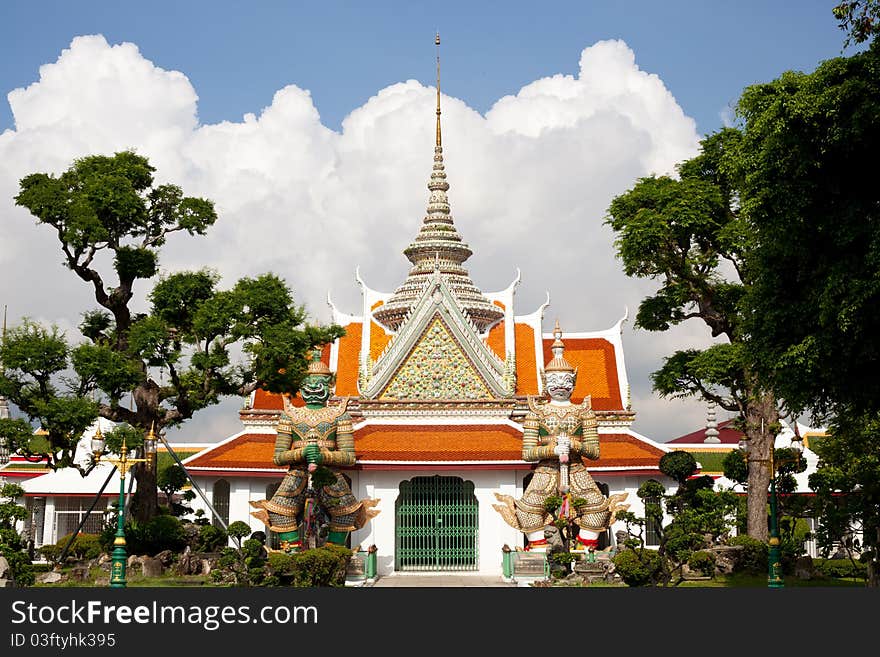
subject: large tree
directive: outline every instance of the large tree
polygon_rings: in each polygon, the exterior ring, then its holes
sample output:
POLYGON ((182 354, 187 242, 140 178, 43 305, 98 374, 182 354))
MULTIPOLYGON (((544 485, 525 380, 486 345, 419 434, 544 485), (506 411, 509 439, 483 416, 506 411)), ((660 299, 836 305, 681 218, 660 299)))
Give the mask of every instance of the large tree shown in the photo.
POLYGON ((652 376, 654 390, 666 397, 698 396, 740 415, 749 444, 748 501, 748 534, 764 541, 767 536, 766 502, 770 475, 767 465, 770 447, 779 428, 778 404, 771 390, 760 383, 745 359, 742 300, 753 279, 745 260, 754 243, 740 211, 738 182, 731 168, 741 137, 737 130, 728 128, 703 139, 699 155, 678 165, 679 177, 653 176, 640 179, 632 189, 614 199, 609 207, 607 223, 615 230, 617 252, 627 275, 657 280, 661 284, 656 293, 642 300, 634 324, 639 328, 659 332, 692 318, 705 323, 712 337, 724 339, 705 349, 687 349, 674 352, 652 376))
MULTIPOLYGON (((772 82, 747 88, 738 107, 744 121, 742 158, 743 207, 756 240, 749 266, 757 275, 746 299, 748 308, 749 356, 761 377, 797 411, 810 411, 816 421, 829 421, 833 435, 821 453, 817 476, 811 480, 827 515, 823 537, 830 538, 844 526, 862 526, 874 586, 880 582, 877 492, 870 484, 880 480, 880 432, 880 378, 876 375, 880 364, 880 189, 875 163, 880 143, 880 41, 875 37, 865 52, 824 62, 812 73, 786 73, 772 82)), ((880 26, 867 20, 877 16, 877 3, 856 4, 867 10, 852 34, 861 41, 880 26)))
MULTIPOLYGON (((47 458, 51 468, 75 466, 75 448, 81 434, 98 416, 131 426, 136 434, 182 424, 196 412, 220 401, 222 396, 250 394, 258 385, 277 392, 296 392, 306 369, 308 350, 341 336, 341 327, 304 326, 306 311, 295 303, 285 282, 273 274, 238 280, 230 290, 219 289, 219 277, 209 271, 178 272, 159 278, 149 294, 149 313, 134 313, 132 307, 136 282, 157 277, 160 249, 173 232, 203 235, 217 217, 211 201, 185 196, 176 184, 154 185, 154 169, 143 156, 128 151, 109 156, 91 156, 78 159, 60 177, 39 172, 22 178, 16 203, 28 209, 40 223, 55 230, 67 267, 92 288, 99 308, 84 312, 80 330, 87 341, 74 345, 57 329, 26 320, 9 332, 0 349, 0 391, 47 434, 42 440, 33 440, 31 425, 23 420, 0 420, 0 433, 24 454, 47 458)), ((157 513, 155 471, 137 466, 138 494, 135 512, 141 520, 157 513)))
POLYGON ((842 405, 857 413, 880 411, 880 240, 880 187, 874 162, 880 147, 880 43, 876 39, 866 52, 824 62, 811 74, 788 72, 772 82, 747 88, 738 105, 745 122, 741 163, 743 181, 743 206, 757 241, 749 262, 758 275, 748 297, 752 355, 761 372, 790 404, 799 409, 810 408, 820 415, 842 405))

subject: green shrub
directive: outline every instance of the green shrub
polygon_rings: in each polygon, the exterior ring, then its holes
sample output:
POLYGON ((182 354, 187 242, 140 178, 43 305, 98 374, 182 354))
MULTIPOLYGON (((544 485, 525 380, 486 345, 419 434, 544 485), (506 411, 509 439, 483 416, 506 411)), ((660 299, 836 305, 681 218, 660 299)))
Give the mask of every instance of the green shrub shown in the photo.
POLYGON ((143 535, 144 544, 144 553, 153 556, 158 553, 167 550, 174 552, 181 552, 185 546, 185 537, 183 528, 180 520, 173 516, 167 515, 160 515, 153 518, 145 524, 143 535))
POLYGON ((768 572, 768 546, 763 542, 746 535, 740 535, 732 537, 728 541, 729 545, 737 546, 738 545, 743 546, 743 550, 739 554, 734 567, 735 571, 754 575, 765 574, 768 572))
POLYGON ((45 544, 38 549, 40 553, 46 561, 53 565, 57 563, 62 551, 62 547, 55 544, 45 544))
POLYGON ((322 547, 308 550, 295 554, 275 553, 269 554, 267 583, 275 579, 282 584, 288 583, 296 587, 344 587, 346 568, 353 552, 349 549, 333 545, 326 545, 322 547))
POLYGON ((195 539, 195 543, 191 546, 193 551, 198 552, 217 552, 228 543, 228 534, 222 529, 213 525, 207 524, 199 527, 199 531, 198 535, 195 539))
POLYGON ((864 579, 867 574, 867 565, 858 561, 854 563, 848 559, 813 559, 813 566, 825 577, 836 578, 859 578, 864 579))
POLYGON ((662 570, 662 559, 656 551, 641 548, 637 549, 626 549, 618 553, 614 558, 615 571, 628 586, 635 587, 652 585, 659 581, 662 570))
POLYGON ((687 563, 690 569, 694 572, 699 573, 704 576, 712 577, 714 575, 716 559, 714 554, 710 552, 701 550, 692 553, 688 559, 687 563))
POLYGON ((228 535, 234 539, 238 545, 240 543, 242 538, 251 534, 250 526, 246 523, 239 520, 230 524, 228 530, 228 535))
MULTIPOLYGON (((126 522, 124 529, 126 541, 126 548, 129 555, 148 555, 153 556, 160 552, 167 550, 174 552, 181 552, 186 544, 186 536, 181 521, 176 517, 169 515, 159 515, 144 523, 139 523, 133 520, 126 522)), ((101 533, 100 540, 103 550, 107 552, 111 552, 116 530, 115 525, 108 525, 101 533)))
MULTIPOLYGON (((101 536, 97 534, 92 534, 78 533, 66 555, 75 559, 93 559, 98 557, 102 551, 101 536)), ((61 552, 67 544, 71 537, 71 533, 59 539, 56 545, 57 549, 56 559, 60 556, 61 552)), ((49 560, 49 558, 44 551, 44 556, 49 560)))

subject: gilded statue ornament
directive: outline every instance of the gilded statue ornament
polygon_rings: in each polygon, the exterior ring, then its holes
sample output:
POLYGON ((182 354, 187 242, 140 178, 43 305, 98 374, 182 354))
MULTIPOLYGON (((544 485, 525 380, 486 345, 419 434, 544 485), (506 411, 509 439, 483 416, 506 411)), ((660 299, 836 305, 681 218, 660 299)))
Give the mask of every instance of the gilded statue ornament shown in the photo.
POLYGON ((361 527, 379 512, 373 508, 379 500, 356 500, 345 478, 336 468, 354 465, 356 460, 351 417, 346 409, 347 401, 328 406, 333 375, 320 358, 320 351, 315 351, 300 391, 306 406, 297 408, 285 397, 284 408, 276 427, 277 434, 273 463, 288 466, 288 471, 272 499, 250 503, 257 509, 252 515, 263 521, 269 531, 277 533, 281 550, 292 553, 325 542, 344 546, 350 532, 361 527), (319 529, 322 517, 327 519, 327 537, 319 529))
POLYGON ((554 331, 555 340, 551 348, 554 356, 544 369, 544 389, 550 400, 534 397, 528 399, 529 410, 525 418, 522 452, 523 460, 537 463, 531 480, 520 500, 515 500, 510 495, 494 494, 501 504, 493 505, 509 525, 528 536, 528 550, 547 550, 545 529, 556 521, 576 525, 575 549, 596 548, 598 536, 613 523, 617 512, 629 507, 621 503, 628 494, 604 496, 583 464, 582 459, 598 460, 600 449, 596 415, 592 410, 589 396, 578 406, 570 401, 578 372, 563 356, 564 348, 558 323, 554 331))

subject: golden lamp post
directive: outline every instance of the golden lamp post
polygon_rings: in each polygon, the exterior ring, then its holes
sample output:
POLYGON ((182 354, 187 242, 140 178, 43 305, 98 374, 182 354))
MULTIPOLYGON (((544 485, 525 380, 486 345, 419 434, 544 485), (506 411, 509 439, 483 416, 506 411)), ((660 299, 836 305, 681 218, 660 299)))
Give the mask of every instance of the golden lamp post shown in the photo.
MULTIPOLYGON (((770 530, 768 554, 768 588, 784 588, 784 582, 781 564, 781 550, 778 519, 778 500, 776 486, 776 474, 779 467, 788 463, 798 463, 802 457, 803 447, 803 441, 795 426, 795 432, 792 437, 790 447, 796 456, 789 458, 775 458, 775 439, 771 445, 768 459, 749 458, 748 441, 744 436, 739 442, 738 446, 743 452, 747 463, 754 462, 766 464, 770 473, 770 530)), ((761 429, 762 435, 764 430, 763 419, 761 429)))
POLYGON ((114 464, 120 473, 120 483, 117 520, 117 530, 114 541, 114 548, 112 553, 111 574, 109 586, 113 588, 126 588, 126 570, 127 558, 126 541, 124 532, 125 486, 125 477, 132 465, 138 463, 146 463, 148 467, 152 467, 156 453, 157 438, 152 428, 144 440, 144 458, 135 458, 129 454, 124 436, 119 456, 110 456, 105 453, 105 441, 99 427, 91 442, 91 447, 95 462, 106 461, 114 464))

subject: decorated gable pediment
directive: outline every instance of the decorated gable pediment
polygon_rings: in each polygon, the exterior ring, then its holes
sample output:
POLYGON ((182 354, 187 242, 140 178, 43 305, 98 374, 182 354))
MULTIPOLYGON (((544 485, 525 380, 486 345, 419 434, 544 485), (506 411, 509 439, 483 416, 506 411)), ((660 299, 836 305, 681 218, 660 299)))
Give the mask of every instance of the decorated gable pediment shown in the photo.
POLYGON ((512 396, 515 388, 515 367, 512 360, 504 361, 488 348, 475 326, 466 315, 441 276, 437 273, 424 286, 416 304, 382 354, 361 372, 361 394, 368 399, 428 399, 432 400, 497 399, 512 396))
POLYGON ((438 314, 434 318, 424 333, 379 395, 379 399, 487 399, 493 396, 488 387, 438 314))

